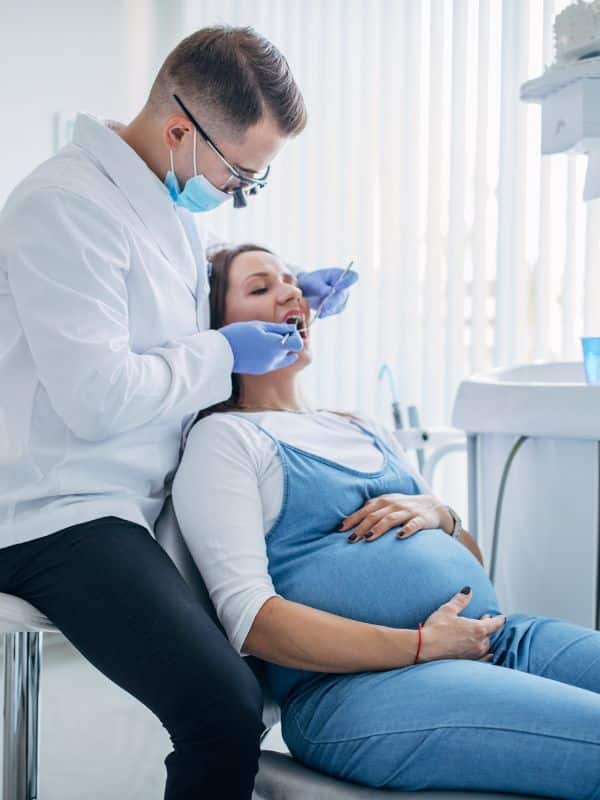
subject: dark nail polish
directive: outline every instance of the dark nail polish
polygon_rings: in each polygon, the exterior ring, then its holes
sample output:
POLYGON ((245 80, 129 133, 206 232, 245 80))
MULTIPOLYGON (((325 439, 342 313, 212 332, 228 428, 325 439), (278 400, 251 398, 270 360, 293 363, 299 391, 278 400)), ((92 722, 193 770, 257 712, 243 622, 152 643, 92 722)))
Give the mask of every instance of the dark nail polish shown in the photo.
POLYGON ((367 539, 371 538, 374 534, 373 535, 373 531, 370 531, 365 534, 364 538, 367 539))
POLYGON ((356 540, 357 536, 356 533, 352 533, 352 534, 348 536, 348 541, 352 542, 356 540))
POLYGON ((397 538, 401 539, 406 538, 407 534, 406 533, 402 533, 397 535, 397 538))
POLYGON ((465 595, 470 593, 471 589, 471 587, 469 586, 465 586, 461 590, 460 589, 461 593, 465 594, 465 595))

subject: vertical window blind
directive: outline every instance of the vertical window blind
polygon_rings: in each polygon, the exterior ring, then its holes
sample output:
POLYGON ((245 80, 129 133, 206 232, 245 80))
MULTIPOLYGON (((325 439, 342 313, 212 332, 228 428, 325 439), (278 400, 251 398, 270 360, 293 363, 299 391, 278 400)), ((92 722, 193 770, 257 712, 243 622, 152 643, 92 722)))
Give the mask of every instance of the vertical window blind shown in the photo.
POLYGON ((379 366, 387 362, 395 377, 401 402, 417 404, 424 423, 447 424, 458 383, 468 374, 535 359, 578 359, 582 333, 597 334, 599 205, 582 201, 586 156, 540 154, 540 107, 520 102, 519 86, 553 61, 553 18, 567 4, 562 0, 259 0, 205 0, 186 4, 183 33, 217 22, 254 26, 283 50, 303 91, 309 111, 309 126, 273 163, 271 185, 243 211, 218 210, 208 222, 229 241, 255 241, 270 246, 290 262, 309 268, 357 262, 361 278, 343 315, 319 321, 313 328, 314 363, 304 376, 309 395, 321 407, 355 409, 390 422, 390 395, 386 384, 378 381, 379 366))

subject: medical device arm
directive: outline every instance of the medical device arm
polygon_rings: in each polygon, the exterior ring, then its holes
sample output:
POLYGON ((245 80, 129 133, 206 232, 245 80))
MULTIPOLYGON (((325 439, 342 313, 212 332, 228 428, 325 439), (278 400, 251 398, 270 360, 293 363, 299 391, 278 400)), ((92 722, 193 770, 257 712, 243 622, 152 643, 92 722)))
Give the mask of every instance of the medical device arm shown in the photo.
POLYGON ((279 597, 273 597, 266 601, 258 613, 243 646, 244 652, 280 665, 321 672, 347 673, 393 669, 413 664, 417 647, 418 634, 416 630, 394 628, 362 622, 342 617, 279 597))
MULTIPOLYGON (((37 188, 34 198, 22 197, 3 214, 3 223, 10 225, 11 215, 29 215, 32 225, 25 235, 3 235, 0 265, 6 265, 11 292, 40 380, 56 412, 78 438, 99 440, 114 436, 159 418, 174 415, 180 417, 228 398, 231 392, 232 351, 224 337, 216 331, 195 332, 136 353, 130 342, 128 295, 129 243, 124 224, 104 208, 76 194, 52 187, 37 188)), ((23 224, 12 226, 21 233, 23 224)))

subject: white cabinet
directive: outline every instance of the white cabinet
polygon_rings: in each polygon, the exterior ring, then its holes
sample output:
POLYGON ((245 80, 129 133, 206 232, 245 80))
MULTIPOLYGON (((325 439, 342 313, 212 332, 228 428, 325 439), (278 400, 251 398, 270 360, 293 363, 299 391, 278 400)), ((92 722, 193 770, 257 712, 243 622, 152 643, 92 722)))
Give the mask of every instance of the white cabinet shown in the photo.
POLYGON ((542 106, 542 154, 550 154, 570 151, 589 154, 588 167, 584 196, 586 201, 600 197, 600 56, 571 63, 551 65, 542 75, 523 84, 520 95, 525 102, 538 103, 542 106))
POLYGON ((489 566, 500 482, 509 454, 520 437, 527 437, 516 453, 506 479, 497 537, 497 567, 494 581, 502 610, 507 613, 523 613, 556 617, 591 628, 599 628, 600 556, 600 386, 585 385, 581 363, 531 364, 472 378, 461 383, 454 409, 453 424, 466 431, 469 437, 469 522, 489 566))
POLYGON ((572 150, 583 153, 600 144, 600 79, 586 78, 568 84, 559 90, 548 95, 542 102, 542 154, 552 154, 572 150))

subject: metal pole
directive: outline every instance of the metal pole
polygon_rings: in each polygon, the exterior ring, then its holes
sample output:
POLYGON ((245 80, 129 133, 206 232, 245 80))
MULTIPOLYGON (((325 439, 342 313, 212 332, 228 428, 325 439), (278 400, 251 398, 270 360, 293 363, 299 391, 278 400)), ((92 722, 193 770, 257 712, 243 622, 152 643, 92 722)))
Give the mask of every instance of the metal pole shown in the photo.
POLYGON ((4 634, 5 654, 4 724, 3 759, 3 800, 39 800, 39 710, 40 676, 43 634, 39 632, 16 632, 4 634))
POLYGON ((477 435, 473 434, 467 434, 468 481, 468 500, 469 522, 469 532, 478 543, 478 498, 479 494, 478 477, 478 468, 477 457, 478 453, 477 442, 477 435))
POLYGON ((597 536, 596 569, 596 607, 595 626, 596 630, 600 630, 600 442, 598 442, 597 475, 598 488, 597 499, 597 511, 596 532, 597 536))
MULTIPOLYGON (((420 428, 420 416, 417 407, 414 405, 409 405, 407 408, 408 419, 410 427, 420 428)), ((417 461, 420 473, 422 474, 425 466, 425 459, 424 450, 419 447, 416 451, 417 461)))

